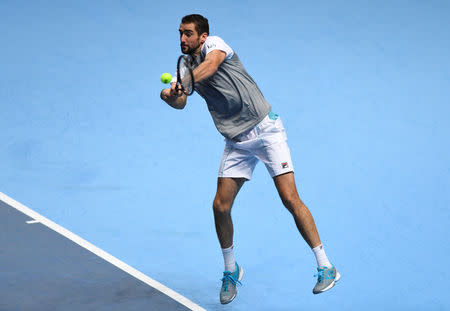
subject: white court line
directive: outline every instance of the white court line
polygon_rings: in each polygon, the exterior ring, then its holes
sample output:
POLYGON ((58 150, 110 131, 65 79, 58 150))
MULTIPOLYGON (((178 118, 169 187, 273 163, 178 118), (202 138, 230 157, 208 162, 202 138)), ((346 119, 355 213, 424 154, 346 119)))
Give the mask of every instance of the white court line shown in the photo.
POLYGON ((152 279, 146 275, 123 262, 99 248, 90 243, 73 233, 25 206, 4 194, 0 191, 0 200, 28 216, 36 221, 41 223, 53 230, 100 257, 117 267, 154 288, 180 303, 193 311, 206 311, 206 310, 174 291, 162 284, 152 279))

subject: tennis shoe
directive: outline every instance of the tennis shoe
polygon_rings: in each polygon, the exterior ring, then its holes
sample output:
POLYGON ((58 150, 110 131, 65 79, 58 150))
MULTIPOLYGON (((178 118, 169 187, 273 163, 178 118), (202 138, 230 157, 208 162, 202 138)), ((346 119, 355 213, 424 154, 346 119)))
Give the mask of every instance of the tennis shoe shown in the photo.
POLYGON ((242 280, 244 272, 242 268, 236 263, 235 266, 236 268, 234 272, 226 271, 223 274, 221 291, 220 292, 220 300, 221 304, 227 304, 233 301, 237 294, 236 285, 242 285, 240 281, 242 280))
POLYGON ((314 294, 318 294, 326 291, 334 287, 335 283, 335 282, 339 281, 340 277, 341 277, 339 273, 333 265, 331 268, 329 268, 325 266, 322 266, 317 268, 318 272, 319 273, 313 276, 317 276, 317 282, 314 288, 313 287, 313 292, 314 294))

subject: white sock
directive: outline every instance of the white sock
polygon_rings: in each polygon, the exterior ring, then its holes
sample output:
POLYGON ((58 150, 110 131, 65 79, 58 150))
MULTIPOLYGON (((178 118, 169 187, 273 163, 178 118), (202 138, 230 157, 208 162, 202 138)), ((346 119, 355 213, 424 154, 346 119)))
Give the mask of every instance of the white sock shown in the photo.
POLYGON ((222 249, 223 257, 224 257, 225 271, 227 271, 234 272, 236 268, 235 266, 235 262, 233 246, 229 247, 231 248, 222 249))
POLYGON ((324 266, 328 267, 329 269, 332 266, 327 257, 323 247, 322 244, 312 249, 316 258, 317 264, 319 267, 324 266))

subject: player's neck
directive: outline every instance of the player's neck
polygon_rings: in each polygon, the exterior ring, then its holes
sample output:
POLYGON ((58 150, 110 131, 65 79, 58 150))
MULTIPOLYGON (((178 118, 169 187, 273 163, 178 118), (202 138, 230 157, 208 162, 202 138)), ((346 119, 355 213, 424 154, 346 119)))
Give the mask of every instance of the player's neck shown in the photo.
POLYGON ((203 43, 191 54, 191 56, 196 57, 196 56, 200 55, 202 49, 203 43))

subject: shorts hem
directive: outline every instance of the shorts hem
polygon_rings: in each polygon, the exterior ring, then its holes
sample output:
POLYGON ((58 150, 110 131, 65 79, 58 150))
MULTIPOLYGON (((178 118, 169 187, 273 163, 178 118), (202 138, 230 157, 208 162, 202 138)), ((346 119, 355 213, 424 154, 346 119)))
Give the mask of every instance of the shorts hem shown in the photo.
POLYGON ((243 178, 247 180, 247 181, 251 180, 251 176, 234 175, 228 175, 220 174, 219 173, 218 178, 234 178, 238 179, 239 178, 243 178))
POLYGON ((294 170, 292 169, 290 170, 278 172, 273 173, 275 174, 270 173, 270 174, 272 178, 282 175, 289 173, 292 173, 290 172, 294 173, 294 170))

